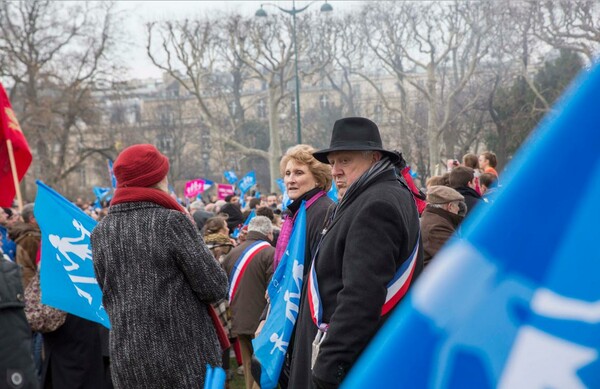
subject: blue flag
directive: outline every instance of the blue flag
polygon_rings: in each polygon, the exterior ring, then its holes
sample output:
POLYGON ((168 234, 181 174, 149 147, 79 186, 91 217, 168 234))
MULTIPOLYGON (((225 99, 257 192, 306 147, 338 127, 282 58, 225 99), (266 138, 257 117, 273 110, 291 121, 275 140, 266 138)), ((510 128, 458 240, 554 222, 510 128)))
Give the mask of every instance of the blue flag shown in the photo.
POLYGON ((231 171, 226 171, 224 172, 224 176, 226 179, 230 184, 235 184, 238 180, 237 176, 233 170, 229 170, 231 171))
POLYGON ((244 227, 244 226, 248 226, 248 225, 252 219, 256 216, 256 211, 253 209, 248 216, 241 227, 240 228, 236 228, 232 234, 231 234, 234 239, 237 239, 239 235, 240 231, 240 229, 244 227))
POLYGON ((276 182, 278 186, 278 187, 282 194, 286 192, 286 189, 284 184, 284 180, 282 178, 278 178, 277 177, 276 182))
POLYGON ((261 371, 260 388, 265 389, 272 389, 276 387, 292 332, 298 316, 303 279, 306 233, 306 214, 304 201, 298 212, 290 240, 283 256, 267 288, 271 304, 270 313, 259 336, 252 341, 255 355, 262 367, 261 371))
POLYGON ((113 161, 110 159, 107 160, 109 174, 111 182, 112 187, 113 189, 117 187, 117 182, 115 174, 114 176, 113 165, 113 161))
POLYGON ((110 201, 112 198, 111 190, 113 190, 109 187, 102 187, 94 186, 93 189, 94 194, 96 198, 95 207, 97 208, 101 208, 102 206, 102 201, 110 201))
POLYGON ((11 261, 15 262, 16 248, 16 243, 9 238, 8 233, 8 229, 0 224, 0 241, 1 247, 0 245, 1 250, 9 257, 11 261))
POLYGON ((217 366, 213 367, 209 365, 207 365, 205 380, 203 389, 224 389, 226 382, 226 374, 223 368, 217 366))
POLYGON ((42 293, 42 303, 46 304, 86 319, 100 323, 110 329, 108 316, 102 305, 102 295, 94 273, 90 243, 90 234, 97 224, 94 220, 62 196, 41 182, 37 181, 38 189, 35 203, 34 214, 42 233, 40 278, 42 293))
POLYGON ((239 180, 238 185, 237 185, 243 195, 250 189, 254 186, 256 185, 256 175, 254 171, 250 171, 243 177, 239 180))
POLYGON ((338 203, 338 190, 336 185, 334 181, 332 181, 332 185, 330 189, 327 193, 327 195, 334 203, 338 203))
POLYGON ((503 184, 493 205, 478 207, 463 225, 463 239, 454 238, 434 259, 412 291, 369 346, 344 382, 344 388, 386 387, 433 388, 575 388, 600 387, 600 289, 598 282, 600 271, 600 251, 597 244, 600 215, 600 108, 600 65, 580 77, 561 101, 555 114, 545 120, 514 159, 503 176, 503 184), (568 177, 568 183, 577 183, 577 192, 563 190, 555 184, 568 177), (575 161, 586 169, 573 169, 569 161, 575 161))

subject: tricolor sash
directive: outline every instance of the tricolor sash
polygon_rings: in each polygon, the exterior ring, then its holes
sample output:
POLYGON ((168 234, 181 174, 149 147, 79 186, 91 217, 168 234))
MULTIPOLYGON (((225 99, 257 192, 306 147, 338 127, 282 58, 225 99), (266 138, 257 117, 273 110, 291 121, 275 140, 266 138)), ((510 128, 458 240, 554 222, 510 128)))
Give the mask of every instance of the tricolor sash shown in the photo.
POLYGON ((229 303, 231 303, 239 286, 239 284, 247 267, 254 257, 258 253, 264 249, 271 246, 268 242, 264 241, 257 241, 247 247, 236 262, 234 266, 230 275, 229 303))
MULTIPOLYGON (((382 308, 381 316, 387 314, 402 298, 407 292, 411 282, 417 260, 420 235, 410 255, 397 270, 394 276, 387 286, 386 300, 382 308)), ((311 316, 314 323, 321 331, 326 332, 329 325, 322 322, 322 305, 319 291, 315 265, 316 255, 310 269, 307 288, 308 300, 311 316)))

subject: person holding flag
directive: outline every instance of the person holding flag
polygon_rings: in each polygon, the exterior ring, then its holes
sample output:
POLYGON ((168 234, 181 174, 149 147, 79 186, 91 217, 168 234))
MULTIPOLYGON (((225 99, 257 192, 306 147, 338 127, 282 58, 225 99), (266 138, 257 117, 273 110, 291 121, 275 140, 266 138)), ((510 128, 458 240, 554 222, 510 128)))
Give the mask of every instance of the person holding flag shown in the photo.
MULTIPOLYGON (((299 227, 304 228, 306 237, 301 251, 303 255, 303 265, 301 291, 305 282, 308 270, 319 241, 321 233, 327 221, 327 215, 334 203, 327 195, 332 185, 331 170, 330 166, 315 159, 312 154, 316 150, 310 145, 303 144, 290 147, 280 161, 280 170, 284 183, 286 191, 292 201, 283 213, 284 219, 277 243, 274 261, 274 268, 278 268, 286 251, 290 251, 289 243, 297 225, 297 220, 302 203, 305 203, 306 215, 306 224, 299 227)), ((267 366, 278 365, 261 360, 256 361, 264 365, 261 370, 261 374, 269 374, 279 378, 279 384, 283 389, 287 387, 289 372, 294 345, 291 331, 287 334, 289 344, 281 364, 282 368, 281 373, 266 371, 267 366)), ((285 318, 275 318, 269 317, 268 320, 273 320, 284 327, 285 318)), ((299 300, 299 305, 304 304, 303 300, 299 300)), ((306 291, 301 295, 306 295, 306 291)))
POLYGON ((201 387, 205 381, 206 365, 221 366, 221 349, 210 305, 226 296, 228 283, 227 276, 205 245, 189 214, 168 193, 169 160, 152 145, 139 143, 123 150, 114 163, 114 172, 117 179, 117 186, 108 214, 91 233, 92 252, 96 277, 103 294, 103 304, 111 321, 110 348, 112 376, 115 388, 170 388, 201 387))
POLYGON ((368 343, 422 270, 423 264, 418 212, 409 187, 395 174, 394 165, 400 158, 399 154, 384 149, 377 125, 366 118, 351 117, 335 121, 329 148, 312 153, 317 160, 331 165, 333 176, 341 198, 324 230, 315 256, 311 264, 296 328, 289 385, 293 388, 337 388, 368 343))

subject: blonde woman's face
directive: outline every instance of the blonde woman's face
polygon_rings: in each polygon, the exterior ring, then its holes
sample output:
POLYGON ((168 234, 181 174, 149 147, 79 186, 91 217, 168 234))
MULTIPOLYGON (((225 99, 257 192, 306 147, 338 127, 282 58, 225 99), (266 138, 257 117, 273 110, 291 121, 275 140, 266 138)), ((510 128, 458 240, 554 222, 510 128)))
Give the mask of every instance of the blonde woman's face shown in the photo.
POLYGON ((291 200, 296 200, 304 194, 318 186, 315 178, 307 165, 298 162, 290 159, 286 165, 284 173, 284 182, 288 195, 291 200))

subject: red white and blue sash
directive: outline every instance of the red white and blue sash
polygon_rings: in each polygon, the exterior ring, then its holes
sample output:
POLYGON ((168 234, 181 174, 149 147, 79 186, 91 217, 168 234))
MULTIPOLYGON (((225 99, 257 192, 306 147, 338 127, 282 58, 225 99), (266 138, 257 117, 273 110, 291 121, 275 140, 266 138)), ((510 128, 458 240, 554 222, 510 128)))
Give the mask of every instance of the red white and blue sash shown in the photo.
MULTIPOLYGON (((407 292, 413 276, 417 260, 420 235, 409 258, 405 260, 387 286, 386 300, 382 308, 381 316, 387 314, 402 298, 407 292)), ((315 324, 321 331, 326 332, 329 324, 322 322, 322 305, 318 287, 317 277, 315 267, 315 260, 313 260, 310 271, 307 286, 308 300, 311 316, 315 324)))
POLYGON ((231 303, 236 293, 239 286, 241 280, 249 264, 258 252, 259 252, 266 248, 271 246, 268 242, 262 241, 256 241, 256 242, 247 247, 236 262, 234 266, 230 275, 229 303, 231 303))

